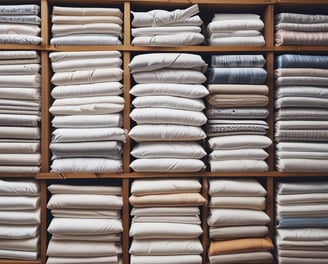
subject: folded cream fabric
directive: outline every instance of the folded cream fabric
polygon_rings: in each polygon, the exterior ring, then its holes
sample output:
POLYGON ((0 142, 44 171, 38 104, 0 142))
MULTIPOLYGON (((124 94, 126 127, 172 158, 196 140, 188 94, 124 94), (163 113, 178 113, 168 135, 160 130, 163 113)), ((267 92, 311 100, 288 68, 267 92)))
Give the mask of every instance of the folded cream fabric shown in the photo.
POLYGON ((89 23, 84 23, 83 25, 75 24, 53 24, 52 27, 52 32, 53 36, 61 36, 79 34, 89 33, 110 34, 116 36, 121 36, 122 28, 119 24, 113 23, 100 23, 93 22, 89 23))
POLYGON ((173 240, 174 239, 168 240, 149 240, 151 241, 134 239, 132 243, 130 248, 129 253, 135 256, 155 256, 164 255, 162 256, 169 255, 192 255, 201 254, 203 251, 202 245, 199 239, 177 240, 179 239, 173 240))
MULTIPOLYGON (((136 145, 131 151, 131 155, 136 158, 180 158, 195 159, 199 159, 203 158, 206 154, 205 150, 199 143, 193 142, 141 142, 136 145)), ((0 145, 1 147, 1 142, 0 145)))
POLYGON ((37 252, 39 247, 39 239, 37 238, 31 238, 29 239, 11 239, 1 240, 0 243, 0 248, 4 250, 11 250, 16 251, 14 250, 23 251, 28 251, 33 252, 33 251, 37 252))
POLYGON ((5 259, 10 259, 25 260, 29 260, 36 261, 38 257, 38 252, 29 251, 15 250, 8 250, 0 249, 0 255, 5 259))
POLYGON ((303 76, 324 77, 328 77, 328 70, 326 69, 306 68, 280 68, 275 70, 275 74, 276 78, 279 77, 298 76, 303 76))
POLYGON ((254 85, 226 84, 208 84, 208 89, 211 94, 239 94, 237 95, 244 94, 253 94, 264 95, 268 95, 269 88, 265 85, 254 85))
POLYGON ((290 183, 283 182, 279 182, 277 186, 277 193, 282 194, 287 194, 285 195, 292 194, 303 194, 310 193, 308 194, 317 193, 327 193, 328 191, 327 186, 328 182, 326 181, 319 181, 315 182, 300 182, 294 183, 290 182, 290 183))
POLYGON ((68 61, 72 62, 74 60, 86 60, 90 59, 94 60, 97 59, 101 59, 108 58, 106 59, 113 58, 119 58, 121 57, 121 53, 120 51, 116 51, 112 50, 114 51, 89 51, 59 52, 53 52, 49 54, 49 58, 50 58, 52 63, 55 62, 59 62, 68 61))
POLYGON ((83 172, 102 173, 104 172, 111 173, 123 172, 123 165, 121 160, 117 160, 101 158, 67 158, 63 159, 58 159, 54 160, 51 166, 51 171, 56 172, 83 172))
MULTIPOLYGON (((91 210, 85 209, 87 210, 81 209, 67 209, 63 208, 65 209, 51 209, 51 212, 54 217, 63 218, 84 218, 99 219, 97 218, 104 219, 102 218, 111 219, 120 219, 121 215, 120 210, 106 209, 107 210, 102 209, 96 210, 91 210)), ((86 239, 82 239, 80 240, 84 240, 86 239)))
POLYGON ((85 84, 71 85, 61 86, 57 86, 52 89, 51 94, 54 99, 73 98, 77 97, 110 96, 116 96, 122 94, 123 90, 123 85, 119 82, 108 82, 106 83, 99 83, 85 84))
POLYGON ((164 35, 171 35, 188 32, 199 33, 201 32, 201 28, 197 26, 170 26, 168 27, 150 27, 132 28, 131 31, 133 37, 153 36, 164 35))
POLYGON ((205 204, 206 202, 205 198, 200 194, 198 193, 175 193, 171 194, 157 194, 141 196, 133 196, 135 195, 130 196, 129 200, 131 204, 135 207, 149 207, 170 206, 174 206, 172 207, 179 206, 183 207, 186 206, 200 206, 205 204))
POLYGON ((213 94, 208 97, 208 103, 212 106, 223 108, 226 107, 258 107, 265 106, 267 105, 269 101, 268 97, 264 95, 254 94, 213 94))
POLYGON ((200 211, 198 207, 164 207, 160 206, 162 207, 154 207, 146 208, 148 207, 142 208, 133 208, 131 211, 131 215, 134 216, 159 216, 163 215, 168 216, 177 216, 175 215, 184 216, 192 216, 199 215, 200 211))
POLYGON ((52 121, 52 123, 53 127, 60 128, 81 128, 114 127, 121 127, 122 125, 122 115, 117 113, 113 114, 103 115, 85 115, 63 116, 55 116, 52 121))
POLYGON ((264 197, 267 193, 265 189, 257 180, 253 179, 210 179, 209 182, 209 191, 208 191, 211 196, 228 197, 264 197))
POLYGON ((290 241, 308 241, 306 240, 313 241, 317 241, 328 240, 328 230, 323 228, 299 228, 295 229, 278 229, 277 232, 280 241, 285 241, 283 240, 290 241))
POLYGON ((105 68, 103 69, 95 69, 90 71, 86 71, 80 70, 82 71, 66 72, 61 72, 55 73, 51 79, 51 82, 56 85, 63 85, 86 84, 96 83, 109 82, 116 82, 122 80, 123 70, 119 68, 105 68))
POLYGON ((269 138, 265 136, 255 135, 238 135, 236 136, 230 136, 214 137, 209 139, 209 145, 211 149, 224 149, 222 150, 231 149, 255 148, 265 148, 269 147, 272 143, 272 142, 269 138))
POLYGON ((114 264, 118 263, 118 258, 115 254, 114 256, 98 257, 48 257, 47 260, 47 264, 87 264, 91 263, 98 264, 114 264))
POLYGON ((141 180, 136 180, 132 182, 131 187, 131 193, 136 196, 148 195, 153 194, 178 193, 193 192, 199 192, 201 188, 201 185, 198 180, 194 179, 143 179, 145 180, 139 179, 141 180))
POLYGON ((276 200, 279 204, 284 205, 289 205, 287 204, 293 205, 311 203, 315 204, 316 203, 324 203, 328 201, 328 193, 303 193, 305 194, 301 194, 285 195, 281 194, 276 197, 276 200))
MULTIPOLYGON (((23 153, 21 154, 28 153, 34 153, 39 152, 40 148, 40 142, 0 142, 0 153, 23 153)), ((1 190, 0 193, 1 195, 1 190)))
POLYGON ((286 45, 327 45, 328 43, 328 32, 299 32, 283 30, 284 29, 279 29, 276 33, 275 38, 276 44, 277 46, 286 45))
POLYGON ((22 87, 23 88, 40 88, 41 76, 40 74, 35 74, 33 75, 3 75, 1 76, 1 80, 0 87, 8 88, 9 87, 18 88, 22 87))
POLYGON ((91 235, 73 235, 75 236, 69 235, 53 235, 52 238, 54 240, 63 240, 68 241, 66 240, 79 241, 101 241, 116 242, 120 242, 121 240, 120 232, 116 234, 96 235, 89 236, 91 235))
POLYGON ((146 27, 163 26, 173 24, 180 22, 187 21, 199 12, 198 4, 189 7, 185 9, 177 9, 173 11, 161 10, 156 9, 146 12, 131 12, 133 16, 132 23, 132 27, 146 27))
POLYGON ((62 208, 73 209, 86 209, 90 208, 95 209, 120 209, 123 204, 121 196, 112 195, 94 194, 79 194, 73 193, 75 194, 53 194, 50 199, 47 206, 50 209, 62 208))
POLYGON ((255 30, 260 31, 264 28, 264 23, 260 20, 262 19, 249 19, 249 20, 234 18, 235 19, 225 20, 218 20, 210 22, 207 28, 208 32, 211 33, 222 32, 226 32, 240 30, 255 30))
POLYGON ((327 258, 322 258, 312 257, 308 258, 296 257, 278 257, 278 259, 279 263, 284 264, 291 264, 295 263, 304 264, 308 263, 319 264, 324 264, 327 262, 327 258))
POLYGON ((243 209, 260 210, 264 210, 266 206, 266 201, 265 197, 247 197, 247 199, 244 198, 246 197, 210 197, 209 207, 214 208, 232 208, 230 209, 237 208, 243 209))
POLYGON ((70 7, 66 7, 54 6, 53 9, 53 15, 75 16, 107 16, 122 17, 122 12, 117 8, 83 8, 79 7, 79 8, 70 7))
POLYGON ((236 37, 212 38, 208 39, 209 45, 214 46, 247 46, 260 47, 265 45, 265 40, 263 36, 261 34, 260 36, 246 37, 236 37))
MULTIPOLYGON (((50 43, 52 45, 72 45, 76 46, 91 45, 112 45, 116 46, 122 44, 118 36, 113 35, 109 34, 73 34, 75 35, 71 35, 56 37, 51 38, 50 43)), ((1 40, 1 34, 0 36, 0 42, 1 40)))
POLYGON ((117 219, 87 219, 79 218, 81 219, 75 218, 53 218, 48 228, 48 232, 52 234, 57 234, 77 236, 80 235, 102 235, 109 234, 118 233, 123 232, 122 221, 117 219))
POLYGON ((16 181, 0 180, 0 195, 11 196, 11 195, 16 196, 20 196, 18 195, 25 196, 33 196, 38 195, 39 191, 39 187, 38 183, 32 180, 24 180, 16 181))
POLYGON ((47 254, 48 256, 61 257, 95 257, 110 256, 120 254, 121 250, 118 245, 113 242, 88 241, 67 241, 55 240, 51 239, 48 245, 47 254))
MULTIPOLYGON (((7 224, 9 225, 15 223, 13 224, 22 225, 33 225, 40 224, 40 209, 35 209, 37 210, 25 210, 14 212, 16 211, 3 211, 2 209, 0 216, 0 224, 7 224)), ((2 249, 3 247, 0 246, 2 249)))
POLYGON ((199 255, 175 255, 169 256, 171 255, 157 256, 139 256, 131 255, 131 264, 154 264, 152 263, 161 264, 168 264, 166 263, 175 264, 201 264, 202 262, 202 257, 199 255))
POLYGON ((247 263, 258 264, 268 263, 269 264, 274 262, 273 255, 269 252, 248 252, 246 253, 237 253, 229 254, 217 255, 209 256, 210 262, 212 264, 217 264, 221 263, 230 264, 247 263))
POLYGON ((238 226, 259 225, 265 225, 269 223, 270 219, 266 213, 262 211, 242 209, 212 209, 208 218, 208 224, 211 226, 223 227, 232 226, 238 226))
POLYGON ((20 166, 18 165, 27 166, 33 166, 40 165, 41 163, 41 155, 38 153, 24 154, 20 154, 14 153, 16 154, 0 154, 0 165, 15 165, 20 166))
POLYGON ((123 23, 123 19, 119 16, 110 16, 90 15, 85 16, 63 15, 52 15, 51 22, 52 20, 53 25, 68 24, 70 25, 75 24, 79 25, 83 24, 92 23, 114 23, 120 25, 124 24, 123 23))
POLYGON ((0 34, 0 44, 18 44, 33 45, 37 45, 41 43, 43 39, 37 36, 33 36, 20 34, 0 34))
POLYGON ((201 223, 200 219, 198 215, 192 216, 175 216, 169 215, 171 216, 134 216, 133 219, 133 223, 148 223, 146 222, 153 223, 175 223, 196 224, 200 225, 201 223))
POLYGON ((266 162, 262 160, 225 160, 223 161, 210 161, 211 171, 214 172, 240 171, 259 172, 263 172, 268 171, 269 168, 266 162))
POLYGON ((0 225, 0 239, 31 239, 36 237, 39 233, 39 229, 38 225, 27 225, 21 226, 23 225, 0 225))
POLYGON ((108 195, 121 195, 122 193, 122 189, 121 187, 111 186, 92 186, 90 185, 86 186, 80 185, 75 185, 55 184, 51 184, 48 188, 49 192, 53 194, 87 194, 108 195))
POLYGON ((235 159, 240 160, 238 159, 245 160, 264 160, 268 157, 268 153, 262 149, 257 148, 249 149, 245 148, 247 149, 226 150, 215 150, 211 152, 209 156, 210 160, 215 161, 228 160, 235 159))
POLYGON ((39 26, 35 25, 22 24, 10 23, 11 24, 0 23, 0 34, 15 34, 20 35, 20 34, 24 35, 37 36, 39 35, 41 30, 39 26))
POLYGON ((2 126, 0 132, 0 138, 6 139, 4 138, 12 139, 10 138, 17 139, 39 139, 40 137, 40 128, 38 127, 14 127, 2 126))
POLYGON ((240 238, 259 237, 264 237, 267 235, 268 231, 268 227, 266 226, 236 226, 232 227, 210 227, 209 232, 210 238, 214 240, 219 240, 236 239, 240 238))
POLYGON ((162 223, 132 223, 129 233, 135 239, 175 239, 190 239, 197 238, 203 233, 202 228, 198 225, 192 224, 188 224, 166 223, 165 225, 162 223))
MULTIPOLYGON (((199 45, 203 43, 204 41, 204 37, 201 33, 186 32, 182 33, 181 33, 169 35, 161 35, 149 36, 135 37, 132 41, 132 45, 139 46, 186 46, 199 45)), ((1 40, 1 34, 0 36, 0 42, 1 40)))
POLYGON ((129 133, 129 136, 137 142, 154 141, 160 140, 161 141, 181 141, 179 140, 188 141, 194 141, 206 138, 206 134, 201 128, 197 127, 190 126, 174 125, 155 125, 157 126, 149 125, 138 125, 133 127, 129 133))

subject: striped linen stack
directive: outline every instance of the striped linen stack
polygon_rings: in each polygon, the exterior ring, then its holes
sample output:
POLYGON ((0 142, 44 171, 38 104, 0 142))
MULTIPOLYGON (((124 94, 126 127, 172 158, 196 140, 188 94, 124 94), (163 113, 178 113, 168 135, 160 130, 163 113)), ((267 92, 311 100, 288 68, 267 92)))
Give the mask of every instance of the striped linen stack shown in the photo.
POLYGON ((41 43, 42 39, 40 36, 41 28, 40 29, 41 20, 39 16, 40 9, 40 5, 28 4, 24 4, 22 5, 0 5, 0 44, 16 44, 37 45, 41 43))
POLYGON ((328 263, 327 243, 328 237, 328 181, 318 181, 316 182, 278 182, 276 189, 276 203, 277 225, 276 243, 278 259, 278 264, 292 264, 296 263, 303 264, 321 264, 328 263))
POLYGON ((208 89, 210 93, 208 97, 208 103, 209 107, 207 111, 208 120, 207 129, 207 133, 209 146, 212 151, 209 156, 209 161, 212 172, 239 171, 246 171, 263 172, 268 170, 268 166, 265 160, 269 155, 264 149, 268 147, 272 144, 271 140, 266 136, 268 129, 268 125, 266 121, 268 114, 267 104, 269 100, 268 96, 269 88, 265 84, 267 75, 267 71, 263 68, 266 62, 262 55, 212 55, 211 60, 211 67, 208 71, 208 89))
POLYGON ((328 56, 312 55, 286 54, 277 57, 277 66, 275 71, 276 83, 275 105, 276 111, 276 131, 275 135, 277 163, 277 170, 282 171, 295 172, 299 171, 306 172, 326 172, 328 169, 328 66, 328 56))
POLYGON ((209 179, 209 193, 210 197, 209 206, 210 208, 208 220, 210 241, 208 256, 211 264, 215 264, 222 263, 226 264, 273 263, 273 258, 270 251, 273 247, 272 241, 268 236, 268 229, 267 225, 270 221, 269 216, 263 211, 266 207, 266 191, 263 187, 257 180, 249 179, 232 179, 209 179))
POLYGON ((37 174, 40 170, 41 159, 40 150, 40 114, 41 102, 40 98, 41 76, 39 72, 41 67, 40 64, 40 57, 36 51, 0 51, 0 173, 17 174, 37 174))

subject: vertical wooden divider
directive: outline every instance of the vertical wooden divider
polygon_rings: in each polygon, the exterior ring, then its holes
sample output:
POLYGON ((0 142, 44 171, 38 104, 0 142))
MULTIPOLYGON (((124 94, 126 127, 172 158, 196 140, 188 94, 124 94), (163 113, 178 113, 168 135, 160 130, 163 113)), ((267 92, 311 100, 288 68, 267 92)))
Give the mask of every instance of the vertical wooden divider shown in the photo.
POLYGON ((274 238, 274 184, 273 177, 267 177, 267 188, 266 207, 266 212, 270 218, 271 220, 268 226, 269 228, 268 236, 273 240, 274 238))
POLYGON ((208 179, 207 177, 203 177, 201 181, 202 186, 202 190, 201 193, 206 200, 206 204, 203 206, 202 211, 202 219, 201 217, 202 223, 202 227, 203 231, 202 240, 203 250, 202 259, 203 259, 202 263, 204 264, 208 263, 207 255, 209 243, 209 237, 207 220, 208 216, 208 204, 209 200, 208 191, 208 179))
MULTIPOLYGON (((48 25, 49 17, 49 9, 48 0, 41 0, 41 34, 42 40, 41 63, 41 172, 49 172, 50 166, 49 162, 50 158, 49 148, 51 128, 50 123, 49 105, 50 101, 50 84, 49 82, 50 78, 49 74, 50 70, 49 65, 47 48, 49 39, 48 36, 49 23, 48 25)), ((41 209, 40 240, 40 256, 41 264, 46 264, 47 236, 47 187, 46 180, 40 180, 40 189, 41 191, 40 196, 41 200, 40 205, 41 209)))
POLYGON ((40 204, 41 208, 41 217, 40 236, 40 244, 41 242, 40 250, 40 254, 41 264, 45 264, 46 263, 46 259, 47 241, 47 187, 46 180, 41 180, 40 183, 40 187, 41 191, 40 196, 41 200, 40 204))
MULTIPOLYGON (((123 204, 123 211, 122 215, 123 227, 122 248, 123 252, 122 259, 122 263, 129 264, 129 239, 130 217, 129 201, 130 179, 125 177, 122 181, 123 187, 122 186, 123 204)), ((124 78, 123 82, 124 86, 124 107, 123 116, 124 128, 128 134, 130 130, 131 123, 130 121, 131 101, 130 97, 131 77, 130 70, 128 66, 131 59, 130 51, 124 49, 123 55, 124 71, 124 78)), ((126 47, 130 46, 131 37, 130 30, 130 3, 125 1, 124 6, 124 40, 123 46, 126 47)), ((130 173, 130 156, 131 144, 130 139, 127 134, 126 143, 124 144, 123 161, 123 169, 124 173, 130 173)))

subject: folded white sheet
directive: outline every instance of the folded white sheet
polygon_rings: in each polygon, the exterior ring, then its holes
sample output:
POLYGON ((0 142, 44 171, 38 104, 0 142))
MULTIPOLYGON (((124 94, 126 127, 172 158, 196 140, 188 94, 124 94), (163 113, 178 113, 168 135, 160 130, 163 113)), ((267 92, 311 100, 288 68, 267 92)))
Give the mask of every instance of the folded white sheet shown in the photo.
POLYGON ((171 256, 167 255, 159 256, 139 256, 131 255, 131 264, 154 264, 152 263, 161 264, 168 264, 166 263, 175 264, 201 264, 202 262, 202 257, 199 255, 177 255, 171 256))
POLYGON ((40 202, 40 197, 38 196, 0 196, 1 197, 0 202, 0 210, 11 211, 11 210, 15 211, 20 210, 34 210, 38 208, 39 208, 40 202))
MULTIPOLYGON (((52 126, 58 128, 89 128, 112 127, 121 127, 122 125, 122 115, 117 113, 113 114, 103 115, 85 115, 63 116, 55 116, 53 120, 52 121, 52 126)), ((1 114, 0 117, 1 119, 1 114)))

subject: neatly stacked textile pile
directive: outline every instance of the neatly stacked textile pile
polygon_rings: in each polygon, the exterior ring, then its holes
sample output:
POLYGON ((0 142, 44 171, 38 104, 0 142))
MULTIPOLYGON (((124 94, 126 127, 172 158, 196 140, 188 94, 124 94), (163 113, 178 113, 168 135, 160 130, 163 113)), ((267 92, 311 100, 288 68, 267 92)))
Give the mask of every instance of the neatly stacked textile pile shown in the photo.
POLYGON ((55 116, 51 123, 55 129, 52 134, 51 148, 53 155, 52 171, 65 172, 120 172, 122 168, 122 144, 125 140, 125 132, 122 128, 122 117, 121 112, 124 107, 124 100, 121 96, 123 88, 121 81, 123 72, 121 68, 122 61, 120 51, 95 51, 93 52, 56 52, 50 54, 54 74, 51 81, 55 86, 52 91, 52 96, 55 100, 49 111, 55 116))
POLYGON ((265 58, 261 55, 212 55, 211 67, 208 73, 208 87, 210 94, 208 101, 210 107, 207 112, 208 119, 207 132, 209 138, 209 146, 213 151, 210 155, 210 161, 211 171, 215 172, 224 171, 267 171, 268 167, 265 161, 268 155, 264 149, 270 146, 272 142, 266 135, 269 126, 265 120, 268 114, 266 107, 268 103, 268 88, 265 84, 267 73, 263 67, 265 63, 265 58))
POLYGON ((266 191, 258 181, 250 179, 242 180, 211 179, 209 182, 209 190, 210 200, 209 205, 210 209, 208 223, 210 228, 209 233, 211 241, 209 248, 209 259, 211 264, 220 263, 230 264, 234 263, 238 264, 245 263, 273 263, 273 258, 270 251, 273 247, 271 239, 267 237, 268 229, 267 225, 270 221, 268 215, 263 211, 266 206, 266 191))
POLYGON ((284 45, 328 45, 328 15, 301 14, 297 13, 280 13, 276 15, 275 22, 276 31, 275 40, 277 46, 284 45))
POLYGON ((137 124, 130 132, 130 137, 139 143, 132 150, 131 155, 138 158, 131 163, 131 168, 136 171, 178 172, 185 171, 201 171, 206 167, 201 159, 206 153, 198 141, 207 137, 201 127, 208 120, 202 110, 206 107, 202 99, 208 94, 207 88, 201 84, 206 81, 205 73, 207 65, 199 55, 179 53, 154 53, 135 56, 129 65, 134 78, 137 84, 129 92, 136 97, 132 103, 135 108, 131 113, 131 117, 137 124))
POLYGON ((280 264, 292 264, 297 263, 301 264, 316 263, 320 264, 328 263, 327 243, 328 237, 328 182, 316 181, 318 182, 299 182, 289 183, 279 182, 277 186, 276 199, 277 221, 277 236, 276 240, 278 253, 278 260, 280 264))
POLYGON ((301 55, 293 54, 285 54, 277 57, 277 68, 275 72, 276 80, 276 97, 275 106, 277 110, 276 117, 276 132, 275 136, 277 151, 277 170, 283 171, 324 172, 328 170, 328 97, 328 56, 301 55))
POLYGON ((212 20, 208 25, 207 30, 209 37, 208 41, 209 45, 216 46, 265 46, 265 40, 261 32, 264 27, 264 24, 259 15, 255 14, 223 14, 215 14, 212 20))
POLYGON ((39 187, 34 181, 6 181, 0 180, 0 259, 32 260, 36 260, 39 255, 39 242, 40 206, 39 187))
POLYGON ((132 43, 133 45, 152 46, 179 46, 183 45, 187 46, 196 45, 201 45, 204 41, 204 37, 201 33, 201 26, 203 22, 198 15, 199 11, 198 5, 194 5, 183 10, 179 9, 173 11, 159 10, 157 9, 146 12, 130 12, 133 14, 132 25, 132 34, 133 38, 132 43))
POLYGON ((130 235, 133 239, 130 249, 131 259, 131 264, 165 264, 169 263, 182 264, 202 264, 202 259, 201 254, 203 250, 199 237, 202 233, 201 222, 199 217, 200 211, 198 207, 203 205, 207 202, 200 193, 201 185, 198 180, 192 179, 150 179, 148 180, 135 180, 132 184, 130 202, 133 207, 131 214, 133 215, 132 224, 130 230, 130 235))
POLYGON ((34 174, 39 172, 41 160, 40 153, 40 130, 39 126, 40 116, 40 95, 41 77, 39 73, 40 69, 40 58, 36 51, 0 51, 0 173, 11 173, 18 174, 23 173, 34 174))
POLYGON ((40 10, 40 5, 27 4, 25 5, 0 5, 0 44, 30 44, 35 45, 39 44, 42 40, 40 37, 40 28, 41 20, 38 15, 40 10))
POLYGON ((52 38, 50 42, 53 45, 121 45, 122 29, 122 13, 120 9, 116 8, 112 8, 64 7, 54 6, 52 16, 52 38))
POLYGON ((72 264, 91 263, 99 264, 101 263, 116 264, 120 263, 121 247, 121 233, 123 230, 121 218, 121 209, 123 204, 121 187, 107 186, 88 186, 74 185, 52 184, 48 188, 52 195, 47 206, 51 211, 53 217, 47 231, 52 234, 47 251, 48 259, 46 264, 53 264, 68 263, 72 264))

